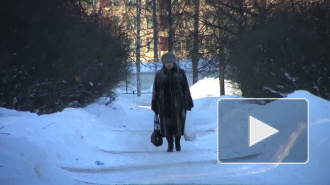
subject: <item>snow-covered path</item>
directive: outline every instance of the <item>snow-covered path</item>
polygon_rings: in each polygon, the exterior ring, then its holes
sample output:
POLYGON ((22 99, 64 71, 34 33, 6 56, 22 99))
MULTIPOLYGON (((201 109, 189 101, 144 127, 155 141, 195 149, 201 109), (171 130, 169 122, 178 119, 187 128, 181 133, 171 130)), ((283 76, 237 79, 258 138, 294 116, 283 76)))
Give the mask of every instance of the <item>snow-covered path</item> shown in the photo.
MULTIPOLYGON (((95 152, 99 160, 105 163, 102 165, 89 164, 85 165, 63 165, 62 168, 66 171, 69 176, 74 178, 79 185, 79 182, 85 183, 110 184, 118 184, 135 183, 139 184, 184 182, 188 179, 196 179, 193 182, 205 175, 203 171, 199 171, 200 167, 206 168, 209 166, 218 165, 217 160, 216 132, 215 128, 208 128, 197 133, 200 136, 199 141, 208 140, 213 137, 213 145, 199 145, 197 141, 191 142, 185 142, 182 137, 182 151, 170 153, 166 152, 167 144, 165 140, 163 145, 159 147, 154 147, 150 141, 153 126, 153 114, 148 105, 151 97, 147 94, 134 104, 132 100, 128 102, 126 100, 132 98, 136 99, 136 97, 129 95, 123 95, 122 98, 126 99, 112 105, 112 109, 116 112, 115 115, 111 115, 111 119, 116 120, 117 125, 112 122, 111 126, 106 126, 105 130, 107 130, 108 134, 106 144, 102 143, 102 146, 95 147, 95 152), (125 115, 125 117, 120 116, 125 115)), ((87 107, 87 109, 92 111, 99 110, 97 114, 99 119, 104 121, 110 114, 103 114, 103 111, 94 107, 87 107)), ((216 128, 216 123, 212 126, 216 128)))
MULTIPOLYGON (((77 183, 118 184, 134 183, 141 184, 165 184, 163 183, 176 184, 192 183, 199 184, 241 184, 246 182, 253 184, 267 184, 271 182, 275 184, 285 184, 289 182, 292 184, 308 184, 318 182, 321 184, 330 181, 326 176, 320 176, 324 171, 318 174, 313 172, 316 166, 322 169, 327 168, 323 162, 312 160, 309 164, 303 165, 288 165, 262 164, 258 165, 244 164, 231 165, 225 164, 219 164, 217 161, 217 144, 216 121, 214 117, 210 117, 210 112, 216 108, 217 98, 206 98, 203 100, 196 100, 194 114, 198 123, 196 123, 198 140, 191 142, 182 141, 182 152, 166 153, 166 142, 160 147, 155 147, 149 142, 151 133, 150 124, 152 125, 152 115, 144 104, 148 104, 150 100, 148 96, 139 100, 138 105, 131 104, 128 106, 130 111, 123 110, 123 112, 134 115, 134 120, 138 120, 140 127, 130 124, 120 129, 110 131, 116 145, 103 148, 98 148, 98 152, 103 152, 102 156, 105 162, 105 166, 76 166, 67 166, 63 167, 71 177, 75 178, 77 183), (133 110, 141 113, 136 115, 133 110), (140 111, 148 110, 142 114, 140 111)), ((311 130, 312 142, 324 138, 324 135, 314 135, 315 132, 320 133, 322 130, 316 131, 320 125, 313 125, 311 130)), ((312 155, 324 156, 316 152, 321 148, 312 146, 312 155)), ((128 102, 122 101, 119 106, 127 107, 128 102)), ((127 117, 133 117, 128 114, 127 117)))

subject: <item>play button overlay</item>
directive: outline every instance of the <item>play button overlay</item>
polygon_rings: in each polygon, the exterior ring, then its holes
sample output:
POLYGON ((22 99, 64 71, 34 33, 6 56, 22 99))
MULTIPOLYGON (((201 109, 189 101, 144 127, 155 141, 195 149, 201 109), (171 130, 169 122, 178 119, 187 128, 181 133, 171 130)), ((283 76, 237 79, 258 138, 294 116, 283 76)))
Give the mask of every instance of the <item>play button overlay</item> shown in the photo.
POLYGON ((220 164, 245 164, 249 163, 254 164, 304 164, 308 162, 309 156, 308 147, 309 149, 308 135, 309 131, 308 124, 308 103, 307 99, 297 98, 288 99, 288 98, 279 99, 245 98, 220 98, 218 102, 218 150, 217 157, 220 164))
POLYGON ((263 140, 278 132, 278 130, 270 126, 255 118, 251 116, 249 116, 249 145, 250 147, 263 140))

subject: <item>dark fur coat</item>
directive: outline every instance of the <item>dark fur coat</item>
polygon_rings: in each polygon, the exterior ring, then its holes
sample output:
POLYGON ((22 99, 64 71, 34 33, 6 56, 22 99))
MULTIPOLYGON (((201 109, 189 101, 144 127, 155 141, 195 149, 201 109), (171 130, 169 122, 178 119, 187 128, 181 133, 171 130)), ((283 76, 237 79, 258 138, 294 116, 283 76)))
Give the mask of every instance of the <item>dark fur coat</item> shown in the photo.
POLYGON ((180 68, 174 63, 174 67, 169 71, 164 65, 163 68, 156 72, 153 85, 152 103, 151 108, 155 113, 159 114, 161 127, 161 132, 163 137, 170 136, 178 136, 183 135, 184 131, 185 122, 186 114, 186 110, 190 110, 194 106, 190 91, 189 86, 186 75, 184 70, 180 68))

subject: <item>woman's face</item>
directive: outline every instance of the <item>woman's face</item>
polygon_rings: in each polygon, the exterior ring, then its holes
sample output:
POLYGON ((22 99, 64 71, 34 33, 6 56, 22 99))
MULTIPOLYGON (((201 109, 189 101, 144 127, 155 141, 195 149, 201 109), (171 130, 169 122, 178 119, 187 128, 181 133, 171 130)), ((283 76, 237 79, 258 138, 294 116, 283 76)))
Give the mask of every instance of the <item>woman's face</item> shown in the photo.
POLYGON ((172 69, 174 65, 174 62, 167 62, 166 61, 165 66, 167 69, 172 69))

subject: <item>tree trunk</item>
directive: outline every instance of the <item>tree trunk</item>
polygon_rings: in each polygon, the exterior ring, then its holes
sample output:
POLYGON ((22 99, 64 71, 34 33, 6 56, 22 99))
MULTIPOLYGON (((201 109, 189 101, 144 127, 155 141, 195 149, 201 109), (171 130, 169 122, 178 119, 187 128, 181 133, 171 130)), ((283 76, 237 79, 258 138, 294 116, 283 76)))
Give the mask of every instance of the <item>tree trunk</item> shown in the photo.
POLYGON ((137 43, 136 52, 136 60, 137 78, 137 96, 141 96, 141 87, 140 70, 140 62, 141 64, 140 57, 141 39, 140 33, 141 29, 141 0, 138 0, 137 9, 137 36, 136 45, 137 43))
POLYGON ((195 9, 194 16, 194 28, 193 39, 194 39, 192 57, 193 75, 193 84, 197 83, 198 79, 198 72, 199 54, 199 12, 200 0, 194 0, 195 9))
POLYGON ((174 27, 173 23, 172 12, 172 4, 171 0, 167 0, 167 5, 168 15, 167 19, 168 19, 169 32, 168 33, 168 50, 169 52, 173 52, 174 39, 175 35, 174 27))
POLYGON ((225 88, 224 73, 225 66, 224 64, 224 60, 223 62, 220 58, 219 65, 219 78, 220 92, 220 96, 223 95, 225 95, 225 88))
POLYGON ((157 70, 158 54, 158 31, 157 27, 158 29, 157 16, 157 3, 156 5, 157 1, 155 0, 153 0, 153 31, 154 37, 153 35, 154 45, 154 55, 155 69, 155 73, 157 70))
POLYGON ((220 45, 219 52, 219 78, 220 92, 220 96, 223 95, 225 95, 225 76, 224 78, 225 74, 225 70, 226 54, 226 47, 225 42, 224 40, 221 47, 220 45))
POLYGON ((264 25, 266 23, 267 13, 267 1, 265 0, 261 0, 259 3, 259 24, 264 25))

